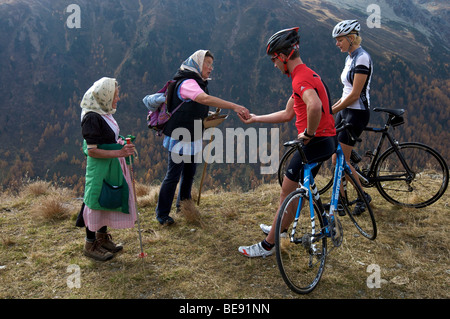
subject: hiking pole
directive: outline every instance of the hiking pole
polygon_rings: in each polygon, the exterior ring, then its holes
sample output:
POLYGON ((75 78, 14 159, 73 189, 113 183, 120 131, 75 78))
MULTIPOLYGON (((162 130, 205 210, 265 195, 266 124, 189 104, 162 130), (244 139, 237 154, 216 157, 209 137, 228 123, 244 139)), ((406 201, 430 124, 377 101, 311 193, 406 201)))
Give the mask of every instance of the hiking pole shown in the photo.
MULTIPOLYGON (((147 254, 143 252, 143 246, 142 241, 141 230, 139 214, 137 204, 137 198, 136 194, 135 183, 133 167, 132 161, 132 157, 130 154, 129 159, 129 163, 131 174, 133 189, 134 199, 136 211, 138 226, 138 230, 140 246, 141 253, 139 255, 140 258, 144 258, 147 254)), ((131 144, 131 138, 126 138, 126 140, 127 144, 131 144)))

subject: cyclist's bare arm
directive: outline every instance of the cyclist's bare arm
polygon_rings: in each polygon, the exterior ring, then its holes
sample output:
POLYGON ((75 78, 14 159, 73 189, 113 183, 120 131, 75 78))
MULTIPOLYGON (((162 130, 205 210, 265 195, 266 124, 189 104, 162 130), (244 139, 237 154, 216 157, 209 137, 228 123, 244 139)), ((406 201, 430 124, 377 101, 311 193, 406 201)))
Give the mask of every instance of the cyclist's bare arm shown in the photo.
POLYGON ((257 123, 279 123, 288 122, 294 118, 295 114, 293 107, 294 103, 294 98, 290 97, 286 104, 286 108, 283 110, 263 115, 250 114, 250 119, 246 120, 240 117, 243 122, 247 124, 259 122, 257 123))
POLYGON ((304 91, 302 98, 306 105, 307 117, 307 131, 309 135, 314 135, 319 125, 322 113, 322 103, 320 99, 315 90, 309 89, 304 91))

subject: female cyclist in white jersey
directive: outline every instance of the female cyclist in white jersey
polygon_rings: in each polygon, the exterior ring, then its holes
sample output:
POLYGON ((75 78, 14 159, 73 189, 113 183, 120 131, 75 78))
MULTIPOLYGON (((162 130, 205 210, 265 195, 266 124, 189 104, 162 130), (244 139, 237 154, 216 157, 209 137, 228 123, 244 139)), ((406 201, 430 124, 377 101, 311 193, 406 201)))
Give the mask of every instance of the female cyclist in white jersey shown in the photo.
MULTIPOLYGON (((370 120, 370 98, 369 93, 373 67, 372 61, 370 55, 361 47, 360 26, 358 20, 344 20, 337 24, 333 30, 332 35, 336 40, 336 46, 343 52, 349 53, 345 61, 345 65, 341 75, 341 81, 343 85, 343 91, 342 96, 332 107, 333 114, 336 114, 336 123, 340 123, 342 119, 346 119, 347 122, 352 124, 354 134, 359 137, 370 120)), ((355 144, 345 130, 339 133, 338 138, 344 153, 346 159, 349 163, 351 152, 355 144)), ((354 214, 360 214, 366 209, 362 201, 355 209, 354 214)), ((372 200, 366 192, 366 196, 369 202, 372 200)), ((356 175, 355 169, 351 166, 352 171, 356 175)))

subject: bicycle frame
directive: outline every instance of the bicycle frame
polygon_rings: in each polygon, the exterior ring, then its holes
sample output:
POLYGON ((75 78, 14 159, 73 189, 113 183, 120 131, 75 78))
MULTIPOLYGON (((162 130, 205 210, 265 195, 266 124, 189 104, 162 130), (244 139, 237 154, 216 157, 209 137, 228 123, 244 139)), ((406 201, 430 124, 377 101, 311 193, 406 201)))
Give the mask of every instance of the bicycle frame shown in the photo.
MULTIPOLYGON (((344 171, 351 175, 350 168, 346 161, 340 144, 338 144, 336 155, 336 167, 339 169, 335 169, 333 183, 332 195, 331 199, 329 216, 334 220, 334 211, 337 209, 340 192, 341 183, 340 182, 342 179, 342 175, 344 171)), ((345 184, 344 187, 345 190, 345 184)))
MULTIPOLYGON (((309 206, 312 228, 312 235, 314 239, 316 234, 313 199, 313 193, 316 200, 320 199, 318 191, 315 185, 314 178, 311 171, 319 164, 317 163, 312 163, 310 164, 305 164, 303 170, 304 177, 303 180, 303 184, 299 182, 299 189, 303 189, 308 195, 309 199, 309 206)), ((303 198, 301 197, 298 204, 296 213, 290 238, 291 242, 297 242, 294 237, 300 214, 301 209, 303 206, 303 198)))
POLYGON ((357 173, 364 181, 364 182, 372 184, 372 183, 382 181, 388 181, 399 180, 403 179, 407 181, 412 179, 414 174, 409 167, 405 160, 403 156, 400 152, 398 146, 398 142, 393 138, 389 132, 389 126, 386 124, 384 128, 367 127, 363 130, 365 131, 377 133, 381 133, 382 135, 379 140, 376 148, 371 159, 370 166, 369 170, 367 175, 363 173, 360 169, 358 165, 355 165, 355 169, 357 173), (382 153, 381 151, 384 144, 386 138, 394 150, 407 173, 407 177, 405 174, 397 175, 393 175, 378 177, 374 177, 373 175, 377 161, 382 153))
MULTIPOLYGON (((337 160, 336 164, 338 168, 335 172, 334 178, 332 195, 329 212, 325 211, 321 202, 319 193, 315 184, 313 174, 312 176, 312 171, 319 163, 308 163, 304 165, 304 172, 303 185, 301 182, 299 189, 303 189, 307 193, 309 200, 309 207, 312 229, 312 234, 313 238, 320 239, 316 233, 314 211, 313 198, 319 202, 321 213, 325 215, 324 225, 325 235, 331 236, 331 232, 328 226, 328 216, 332 225, 334 219, 334 211, 337 210, 340 191, 342 175, 344 171, 351 175, 351 169, 346 162, 341 146, 338 144, 337 151, 336 149, 337 160)), ((303 206, 303 198, 300 198, 296 213, 290 238, 291 242, 297 242, 294 238, 295 233, 301 209, 303 206)))

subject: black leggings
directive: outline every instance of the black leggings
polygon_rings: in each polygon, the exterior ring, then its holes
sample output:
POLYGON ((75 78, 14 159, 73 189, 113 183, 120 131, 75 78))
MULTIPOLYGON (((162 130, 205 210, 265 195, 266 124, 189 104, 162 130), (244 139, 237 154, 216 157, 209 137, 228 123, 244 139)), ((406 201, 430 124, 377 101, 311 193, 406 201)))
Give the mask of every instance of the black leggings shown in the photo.
MULTIPOLYGON (((76 224, 77 227, 85 227, 86 232, 86 236, 87 240, 92 241, 96 239, 96 232, 90 231, 86 225, 85 225, 83 217, 83 213, 85 205, 84 201, 77 217, 76 224)), ((107 231, 107 226, 104 226, 97 231, 101 233, 106 233, 107 231)))
MULTIPOLYGON (((96 239, 96 232, 93 232, 88 229, 88 227, 86 227, 86 238, 90 241, 92 241, 96 239)), ((104 226, 97 231, 97 232, 102 233, 107 233, 107 226, 104 226)))
MULTIPOLYGON (((369 122, 370 118, 370 110, 362 110, 352 109, 346 108, 337 113, 335 122, 340 123, 343 119, 352 124, 352 128, 353 134, 357 137, 359 137, 369 122)), ((351 138, 347 130, 344 130, 339 133, 338 138, 339 142, 346 145, 353 146, 356 144, 356 141, 351 138)))

